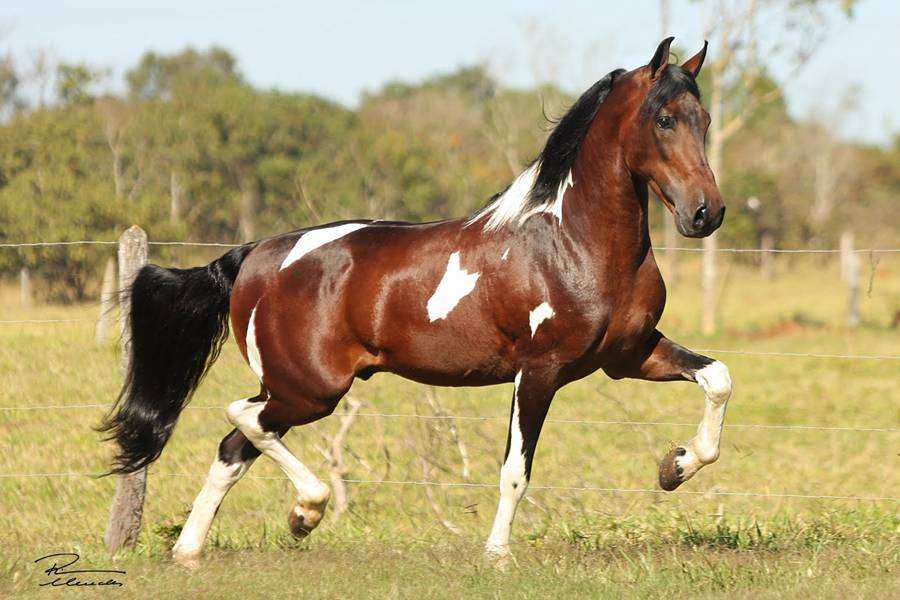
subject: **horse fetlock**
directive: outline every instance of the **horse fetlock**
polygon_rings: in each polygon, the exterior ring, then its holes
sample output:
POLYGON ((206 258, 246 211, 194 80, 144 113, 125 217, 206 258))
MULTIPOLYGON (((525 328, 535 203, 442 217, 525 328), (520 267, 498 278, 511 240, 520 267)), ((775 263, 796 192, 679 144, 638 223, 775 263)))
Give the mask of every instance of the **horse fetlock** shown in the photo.
POLYGON ((326 505, 330 499, 331 491, 329 487, 323 483, 318 482, 318 484, 309 491, 304 490, 304 498, 297 503, 306 503, 312 505, 326 505))
POLYGON ((719 457, 719 451, 718 447, 713 449, 705 449, 697 452, 697 457, 702 467, 716 462, 719 457))

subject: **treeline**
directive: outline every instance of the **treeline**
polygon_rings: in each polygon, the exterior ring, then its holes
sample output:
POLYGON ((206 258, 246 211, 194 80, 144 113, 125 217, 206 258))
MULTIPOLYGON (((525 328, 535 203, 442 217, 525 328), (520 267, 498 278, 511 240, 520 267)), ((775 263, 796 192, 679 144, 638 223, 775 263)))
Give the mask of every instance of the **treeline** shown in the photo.
MULTIPOLYGON (((313 95, 259 89, 249 84, 226 49, 214 48, 168 55, 148 53, 126 75, 126 91, 119 95, 95 94, 99 73, 88 66, 60 64, 55 71, 52 101, 29 101, 21 89, 23 78, 8 59, 0 70, 0 174, 0 241, 114 239, 130 223, 139 223, 155 239, 240 242, 322 221, 358 217, 423 220, 468 214, 501 189, 537 152, 549 126, 543 115, 559 115, 571 98, 551 85, 531 90, 505 89, 480 67, 466 68, 413 84, 391 83, 363 97, 356 111, 313 95)), ((828 124, 793 123, 782 104, 775 101, 759 108, 726 147, 723 187, 729 202, 729 224, 721 235, 737 245, 756 245, 764 233, 781 245, 832 243, 842 227, 853 226, 868 239, 890 239, 892 199, 900 188, 900 142, 889 150, 839 142, 828 124)), ((104 250, 88 246, 0 253, 0 272, 10 274, 25 266, 48 284, 49 294, 77 299, 94 293, 104 250)))

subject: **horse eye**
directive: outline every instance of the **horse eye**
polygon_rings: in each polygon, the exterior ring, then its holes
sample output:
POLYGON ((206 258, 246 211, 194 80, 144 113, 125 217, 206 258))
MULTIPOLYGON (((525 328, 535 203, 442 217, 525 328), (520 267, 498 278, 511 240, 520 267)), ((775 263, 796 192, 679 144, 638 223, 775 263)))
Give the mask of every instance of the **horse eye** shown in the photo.
POLYGON ((656 118, 656 126, 661 129, 670 129, 674 127, 675 119, 669 116, 661 116, 656 118))

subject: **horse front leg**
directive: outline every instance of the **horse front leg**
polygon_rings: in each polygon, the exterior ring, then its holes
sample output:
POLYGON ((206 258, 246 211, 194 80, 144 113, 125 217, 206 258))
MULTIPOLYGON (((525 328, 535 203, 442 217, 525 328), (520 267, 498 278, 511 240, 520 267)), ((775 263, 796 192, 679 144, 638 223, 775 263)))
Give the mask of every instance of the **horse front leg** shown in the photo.
POLYGON ((649 351, 637 369, 611 373, 614 377, 621 376, 654 381, 673 381, 684 380, 696 382, 704 392, 705 398, 703 416, 695 435, 691 440, 672 449, 659 463, 659 483, 664 490, 671 491, 692 477, 704 466, 716 461, 719 455, 720 440, 728 401, 732 393, 732 382, 729 371, 725 364, 693 352, 673 342, 656 332, 649 347, 649 351))
POLYGON ((524 496, 530 477, 534 454, 542 426, 556 389, 551 376, 534 371, 522 370, 516 376, 504 462, 500 474, 500 499, 490 535, 486 543, 485 552, 488 559, 501 566, 505 565, 509 553, 509 542, 512 525, 518 504, 524 496))

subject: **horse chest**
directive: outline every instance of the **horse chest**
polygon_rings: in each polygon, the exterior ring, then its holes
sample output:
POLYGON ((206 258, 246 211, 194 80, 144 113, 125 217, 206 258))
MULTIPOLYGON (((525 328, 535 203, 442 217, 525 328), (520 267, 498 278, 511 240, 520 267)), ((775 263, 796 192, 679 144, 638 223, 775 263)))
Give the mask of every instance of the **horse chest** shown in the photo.
POLYGON ((586 355, 603 354, 629 348, 641 342, 654 331, 662 314, 665 303, 665 287, 656 265, 644 265, 633 273, 619 274, 617 278, 605 277, 587 294, 581 294, 575 304, 583 320, 579 327, 577 335, 588 349, 586 355))

